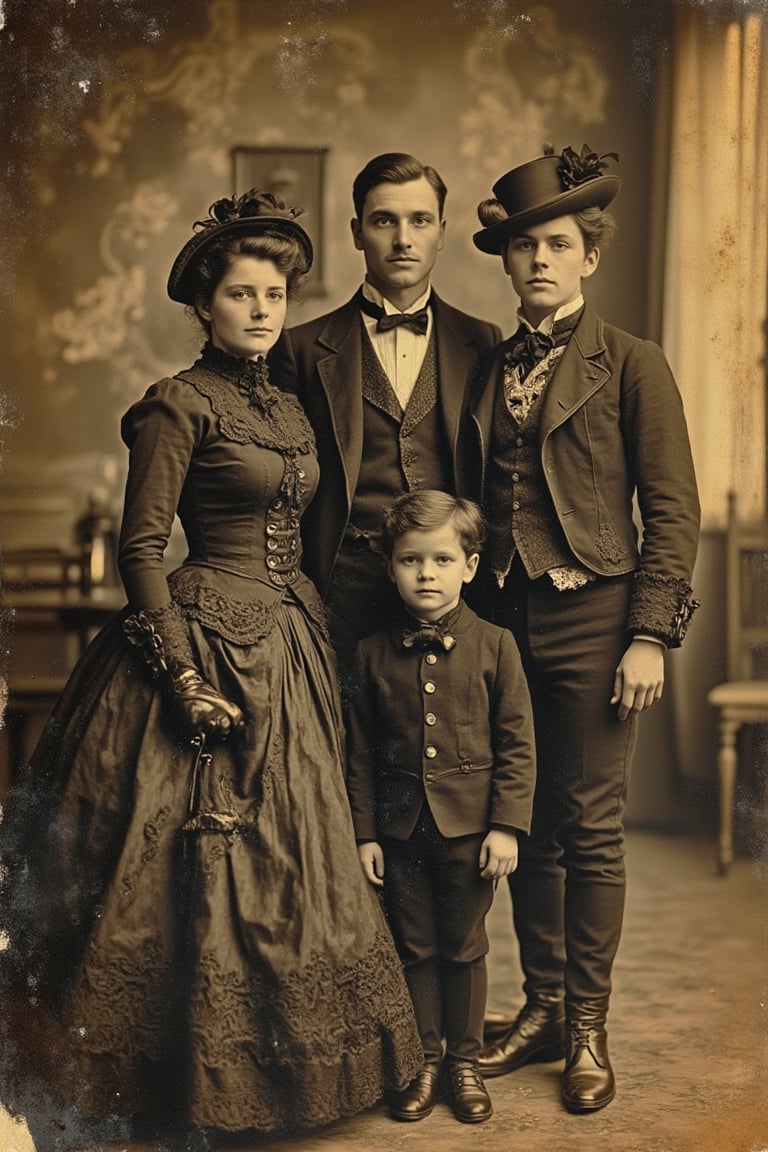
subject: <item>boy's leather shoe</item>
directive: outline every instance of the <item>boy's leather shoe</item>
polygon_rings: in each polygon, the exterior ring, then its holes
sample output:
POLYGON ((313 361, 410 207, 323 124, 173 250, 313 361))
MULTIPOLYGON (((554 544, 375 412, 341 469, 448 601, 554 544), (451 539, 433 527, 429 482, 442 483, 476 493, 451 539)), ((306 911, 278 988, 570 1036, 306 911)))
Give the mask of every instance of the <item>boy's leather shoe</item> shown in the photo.
POLYGON ((478 1060, 479 1071, 486 1078, 506 1074, 528 1063, 561 1060, 565 1055, 565 1017, 563 1000, 557 998, 526 1004, 506 1032, 483 1049, 478 1060))
POLYGON ((586 1112, 595 1111, 607 1105, 614 1099, 616 1091, 615 1080, 607 1049, 607 1038, 604 1028, 569 1024, 568 1037, 568 1057, 562 1081, 562 1098, 567 1108, 573 1112, 586 1112))
POLYGON ((445 1077, 447 1098, 456 1118, 465 1123, 480 1123, 490 1119, 493 1113, 492 1103, 475 1062, 450 1061, 446 1065, 445 1077))
POLYGON ((394 1094, 391 1101, 390 1114, 392 1118, 401 1121, 417 1121, 427 1117, 433 1110, 439 1096, 441 1064, 437 1063, 427 1063, 415 1079, 403 1090, 394 1094))

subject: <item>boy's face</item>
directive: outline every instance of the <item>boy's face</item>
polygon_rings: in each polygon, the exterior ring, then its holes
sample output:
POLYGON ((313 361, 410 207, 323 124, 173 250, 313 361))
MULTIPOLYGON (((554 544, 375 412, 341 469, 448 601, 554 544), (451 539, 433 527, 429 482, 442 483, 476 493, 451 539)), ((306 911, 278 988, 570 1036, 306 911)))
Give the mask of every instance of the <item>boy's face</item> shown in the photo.
POLYGON ((389 577, 395 582, 400 596, 409 612, 420 621, 432 623, 458 605, 462 585, 473 580, 479 560, 478 554, 466 555, 459 536, 451 521, 442 526, 429 530, 411 530, 396 540, 388 564, 389 577))
POLYGON ((581 281, 594 273, 599 261, 599 250, 595 248, 587 254, 583 235, 574 216, 568 215, 530 227, 525 233, 512 236, 502 254, 504 266, 520 299, 526 319, 535 326, 553 312, 577 298, 581 292, 581 281))

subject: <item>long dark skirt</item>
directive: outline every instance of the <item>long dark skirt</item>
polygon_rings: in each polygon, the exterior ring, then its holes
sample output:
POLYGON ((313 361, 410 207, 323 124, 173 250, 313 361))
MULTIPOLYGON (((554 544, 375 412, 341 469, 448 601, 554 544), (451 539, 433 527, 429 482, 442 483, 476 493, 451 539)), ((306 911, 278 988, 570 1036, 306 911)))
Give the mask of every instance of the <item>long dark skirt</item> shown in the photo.
POLYGON ((242 707, 248 721, 243 737, 204 748, 202 758, 178 726, 168 700, 123 639, 120 619, 108 626, 81 659, 10 802, 0 841, 5 861, 10 948, 5 952, 25 986, 22 1036, 11 1036, 12 1064, 23 1076, 32 1020, 45 1019, 45 1046, 53 1055, 44 1071, 66 1103, 91 1116, 174 1115, 191 1124, 227 1130, 311 1128, 360 1111, 416 1075, 423 1058, 400 965, 378 901, 360 870, 343 779, 343 736, 329 650, 299 602, 289 597, 275 611, 274 629, 259 643, 238 646, 190 620, 192 642, 203 674, 242 707))

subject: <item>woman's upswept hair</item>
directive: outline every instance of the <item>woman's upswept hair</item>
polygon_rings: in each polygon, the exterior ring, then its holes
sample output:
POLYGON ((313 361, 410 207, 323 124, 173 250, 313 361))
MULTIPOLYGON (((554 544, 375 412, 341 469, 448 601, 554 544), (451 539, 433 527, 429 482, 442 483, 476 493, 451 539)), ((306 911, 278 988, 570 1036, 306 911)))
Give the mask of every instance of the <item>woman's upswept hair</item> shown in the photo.
POLYGON ((234 260, 242 256, 271 261, 286 278, 286 290, 288 298, 292 300, 299 294, 307 275, 305 255, 297 241, 291 238, 277 235, 261 234, 260 235, 224 236, 210 243, 203 251, 193 265, 192 278, 195 294, 209 300, 234 260))
POLYGON ((486 535, 483 517, 477 505, 470 500, 453 496, 440 490, 424 489, 400 495, 385 512, 382 523, 382 546, 386 556, 391 556, 395 541, 407 533, 416 530, 429 531, 439 528, 450 522, 455 527, 465 554, 469 556, 481 551, 486 535))

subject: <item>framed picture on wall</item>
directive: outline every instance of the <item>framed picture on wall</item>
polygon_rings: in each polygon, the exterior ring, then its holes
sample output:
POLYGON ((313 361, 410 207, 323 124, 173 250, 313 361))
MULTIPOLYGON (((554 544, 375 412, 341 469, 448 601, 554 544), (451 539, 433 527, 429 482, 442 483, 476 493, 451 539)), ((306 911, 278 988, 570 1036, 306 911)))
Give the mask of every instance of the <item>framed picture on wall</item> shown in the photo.
POLYGON ((240 194, 252 187, 272 192, 291 206, 300 206, 305 210, 298 220, 311 237, 315 255, 312 273, 307 286, 307 295, 322 295, 325 291, 324 210, 324 186, 326 147, 279 147, 237 146, 232 149, 233 185, 236 193, 240 194))

